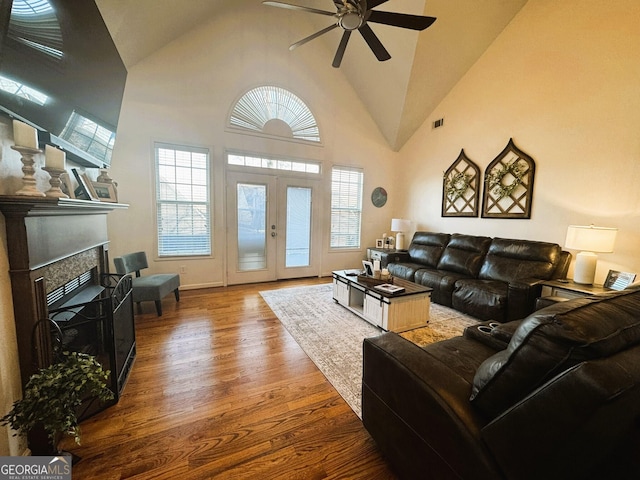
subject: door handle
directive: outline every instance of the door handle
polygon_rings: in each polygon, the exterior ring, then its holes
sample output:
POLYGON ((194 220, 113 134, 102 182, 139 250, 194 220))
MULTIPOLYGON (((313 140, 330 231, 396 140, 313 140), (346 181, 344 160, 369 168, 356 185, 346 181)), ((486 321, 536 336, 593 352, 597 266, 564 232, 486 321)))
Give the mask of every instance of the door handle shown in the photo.
POLYGON ((276 237, 276 232, 272 231, 271 233, 271 237, 276 237))

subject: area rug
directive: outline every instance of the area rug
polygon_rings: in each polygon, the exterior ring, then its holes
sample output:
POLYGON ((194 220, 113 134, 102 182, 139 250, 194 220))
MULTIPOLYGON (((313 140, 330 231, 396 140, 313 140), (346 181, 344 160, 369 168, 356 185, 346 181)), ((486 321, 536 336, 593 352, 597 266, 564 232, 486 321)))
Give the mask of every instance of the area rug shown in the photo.
MULTIPOLYGON (((367 322, 333 301, 332 283, 312 286, 287 288, 259 292, 263 298, 287 330, 359 417, 361 413, 362 343, 365 338, 380 335, 383 331, 367 322)), ((432 302, 429 326, 402 333, 403 337, 421 346, 461 334, 466 326, 476 324, 478 320, 432 302)))

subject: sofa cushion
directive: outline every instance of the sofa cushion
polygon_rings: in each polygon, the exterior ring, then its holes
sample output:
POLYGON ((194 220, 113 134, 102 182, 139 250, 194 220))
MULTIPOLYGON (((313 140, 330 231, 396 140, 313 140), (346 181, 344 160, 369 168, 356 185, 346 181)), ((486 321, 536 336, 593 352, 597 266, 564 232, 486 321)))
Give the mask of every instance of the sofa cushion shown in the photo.
POLYGON ((413 263, 418 263, 425 267, 436 268, 444 250, 450 239, 450 234, 425 232, 416 232, 409 247, 408 252, 413 263))
POLYGON ((471 397, 473 404, 485 414, 494 417, 558 374, 574 365, 586 360, 605 357, 640 343, 640 289, 636 289, 598 296, 580 298, 557 304, 534 313, 525 319, 515 331, 507 348, 497 353, 483 362, 476 372, 471 397))
POLYGON ((479 278, 484 279, 499 280, 507 282, 518 279, 532 278, 547 279, 551 278, 561 257, 561 247, 553 243, 495 238, 492 241, 479 273, 479 278))
POLYGON ((427 287, 433 288, 431 296, 431 301, 443 305, 450 307, 452 306, 452 295, 457 281, 468 277, 462 274, 443 270, 429 269, 422 268, 415 272, 414 282, 427 287))
POLYGON ((450 239, 439 261, 437 268, 440 270, 444 270, 458 273, 468 277, 477 277, 485 255, 491 243, 492 239, 487 237, 457 234, 453 234, 450 239))
POLYGON ((493 320, 502 321, 506 318, 506 314, 508 294, 508 284, 502 281, 495 280, 467 279, 461 279, 456 282, 455 289, 452 296, 452 306, 457 310, 475 317, 482 320, 493 320))
POLYGON ((391 263, 387 265, 388 272, 394 277, 402 278, 402 279, 414 282, 415 280, 415 275, 417 271, 424 268, 424 265, 419 264, 415 263, 391 263))

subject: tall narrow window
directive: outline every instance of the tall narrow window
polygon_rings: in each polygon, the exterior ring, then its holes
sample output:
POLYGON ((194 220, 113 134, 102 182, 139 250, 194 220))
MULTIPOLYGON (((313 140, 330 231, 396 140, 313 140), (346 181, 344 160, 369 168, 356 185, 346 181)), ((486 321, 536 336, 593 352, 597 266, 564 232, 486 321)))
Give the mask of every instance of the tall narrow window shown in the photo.
POLYGON ((331 206, 331 227, 330 248, 360 248, 363 184, 363 173, 361 169, 345 167, 333 167, 331 187, 332 191, 331 206))
POLYGON ((156 168, 157 235, 159 256, 187 256, 211 254, 211 223, 210 218, 211 208, 209 198, 209 155, 206 149, 159 144, 155 144, 156 168))

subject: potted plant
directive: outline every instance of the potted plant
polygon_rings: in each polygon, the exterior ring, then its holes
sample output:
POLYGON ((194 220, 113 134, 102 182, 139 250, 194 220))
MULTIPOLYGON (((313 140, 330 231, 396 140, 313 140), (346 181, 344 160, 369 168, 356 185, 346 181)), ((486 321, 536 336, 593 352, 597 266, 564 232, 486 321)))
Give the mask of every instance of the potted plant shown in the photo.
POLYGON ((107 388, 108 371, 104 371, 101 365, 93 356, 76 352, 63 352, 59 361, 33 374, 24 388, 23 398, 14 403, 11 411, 0 419, 0 425, 10 425, 12 429, 28 435, 30 447, 33 455, 45 455, 58 453, 57 445, 64 433, 70 435, 80 445, 80 429, 77 416, 78 409, 84 401, 93 397, 105 402, 113 398, 113 392, 107 388), (38 436, 46 436, 48 440, 48 448, 41 445, 42 440, 38 441, 38 436))

